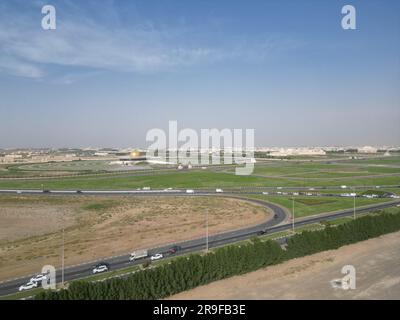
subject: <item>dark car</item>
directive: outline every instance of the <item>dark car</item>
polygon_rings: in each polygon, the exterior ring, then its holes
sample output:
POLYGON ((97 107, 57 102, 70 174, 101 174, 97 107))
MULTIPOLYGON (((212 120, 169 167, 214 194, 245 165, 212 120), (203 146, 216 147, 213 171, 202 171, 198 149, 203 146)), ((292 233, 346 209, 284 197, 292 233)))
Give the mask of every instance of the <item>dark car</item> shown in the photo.
POLYGON ((50 190, 45 189, 41 192, 46 193, 50 193, 50 190))
POLYGON ((171 247, 168 251, 168 253, 172 254, 176 253, 176 252, 181 250, 182 248, 179 246, 175 246, 171 247))
POLYGON ((267 231, 266 229, 262 230, 261 230, 257 232, 257 235, 261 236, 259 235, 264 235, 268 232, 267 231))
POLYGON ((80 190, 76 190, 77 195, 78 194, 82 194, 82 191, 80 190))
POLYGON ((278 215, 276 214, 274 214, 274 219, 277 219, 278 217, 278 215))

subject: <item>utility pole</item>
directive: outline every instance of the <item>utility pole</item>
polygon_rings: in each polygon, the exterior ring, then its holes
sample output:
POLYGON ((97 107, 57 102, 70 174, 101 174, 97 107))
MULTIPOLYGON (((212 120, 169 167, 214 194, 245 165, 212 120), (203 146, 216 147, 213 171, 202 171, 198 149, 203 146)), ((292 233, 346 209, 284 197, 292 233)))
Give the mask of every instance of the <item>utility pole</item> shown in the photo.
POLYGON ((356 218, 356 196, 355 187, 353 190, 353 217, 355 221, 356 218))
POLYGON ((294 232, 295 218, 295 213, 294 202, 294 198, 292 198, 292 231, 294 234, 295 230, 294 232))
POLYGON ((208 253, 209 247, 209 243, 208 239, 209 237, 208 222, 208 210, 206 210, 206 253, 208 253))
POLYGON ((64 249, 65 245, 64 236, 64 227, 63 225, 62 234, 62 287, 64 287, 64 249))

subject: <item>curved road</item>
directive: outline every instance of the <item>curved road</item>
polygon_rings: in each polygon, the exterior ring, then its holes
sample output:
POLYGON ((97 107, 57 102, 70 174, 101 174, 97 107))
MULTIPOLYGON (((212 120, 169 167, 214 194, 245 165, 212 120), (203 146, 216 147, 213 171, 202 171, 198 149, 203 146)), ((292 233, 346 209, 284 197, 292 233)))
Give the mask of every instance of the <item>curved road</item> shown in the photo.
MULTIPOLYGON (((292 228, 292 223, 284 223, 287 217, 285 210, 280 206, 260 200, 242 198, 244 200, 263 205, 273 211, 275 216, 271 219, 266 221, 261 224, 240 229, 221 233, 209 236, 208 243, 209 248, 215 247, 247 239, 257 235, 261 230, 266 230, 270 233, 287 230, 292 228)), ((111 270, 121 269, 136 264, 142 264, 145 260, 141 260, 134 262, 129 262, 129 255, 125 254, 100 260, 88 262, 65 268, 64 276, 64 280, 69 281, 86 277, 92 274, 93 265, 101 261, 109 264, 111 270)), ((187 193, 181 190, 169 190, 164 192, 158 191, 148 191, 144 192, 134 191, 81 191, 82 194, 99 195, 114 195, 118 194, 143 195, 184 196, 205 195, 216 195, 220 196, 240 198, 232 194, 212 192, 197 192, 193 194, 187 193)), ((167 252, 173 245, 177 245, 182 248, 176 255, 184 254, 201 250, 206 249, 206 237, 199 238, 160 246, 148 250, 149 256, 158 253, 163 253, 167 256, 167 252)), ((349 209, 327 214, 309 217, 295 222, 295 227, 311 224, 322 220, 329 220, 341 217, 353 215, 353 209, 349 209)), ((32 275, 1 282, 0 283, 0 296, 14 293, 18 291, 18 287, 22 284, 27 283, 32 275)), ((367 207, 357 209, 358 214, 394 206, 400 204, 400 200, 378 204, 367 207)), ((0 193, 44 194, 42 190, 0 190, 0 193)), ((55 190, 45 194, 50 194, 77 195, 76 191, 68 190, 55 190)), ((57 282, 61 282, 61 271, 57 269, 57 282)), ((282 238, 279 242, 284 242, 287 240, 282 238)))

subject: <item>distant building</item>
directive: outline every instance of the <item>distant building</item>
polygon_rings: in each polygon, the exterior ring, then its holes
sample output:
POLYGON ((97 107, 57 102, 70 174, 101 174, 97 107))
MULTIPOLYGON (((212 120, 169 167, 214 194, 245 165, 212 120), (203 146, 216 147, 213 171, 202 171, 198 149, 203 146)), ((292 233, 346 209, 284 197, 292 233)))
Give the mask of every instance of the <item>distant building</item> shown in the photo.
POLYGON ((369 146, 365 146, 361 148, 358 148, 358 153, 366 153, 373 154, 378 152, 378 149, 374 147, 369 146))
POLYGON ((297 156, 301 155, 312 156, 319 156, 326 155, 326 153, 323 149, 319 148, 279 148, 278 150, 274 150, 270 152, 270 156, 280 157, 285 156, 297 156))

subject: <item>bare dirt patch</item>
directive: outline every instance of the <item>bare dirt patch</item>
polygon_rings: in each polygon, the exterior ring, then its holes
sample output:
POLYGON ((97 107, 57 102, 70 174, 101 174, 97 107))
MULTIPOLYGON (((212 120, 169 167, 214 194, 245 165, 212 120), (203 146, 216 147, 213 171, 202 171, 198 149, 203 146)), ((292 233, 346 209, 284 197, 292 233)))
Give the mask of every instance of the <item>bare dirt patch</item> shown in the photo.
POLYGON ((205 217, 208 212, 210 234, 260 223, 268 218, 271 214, 265 207, 242 200, 216 197, 95 197, 81 195, 72 197, 50 196, 0 196, 0 280, 8 279, 17 276, 38 272, 44 264, 60 265, 62 234, 61 229, 65 228, 65 252, 66 266, 118 254, 123 254, 135 249, 146 248, 166 243, 171 243, 201 236, 205 233, 205 217))
POLYGON ((169 299, 400 299, 400 232, 343 247, 337 250, 328 251, 297 259, 291 260, 279 265, 265 268, 261 270, 244 275, 230 278, 175 295, 169 299), (334 279, 342 278, 341 268, 346 265, 353 265, 356 269, 356 290, 346 290, 333 288, 330 282, 334 279))

